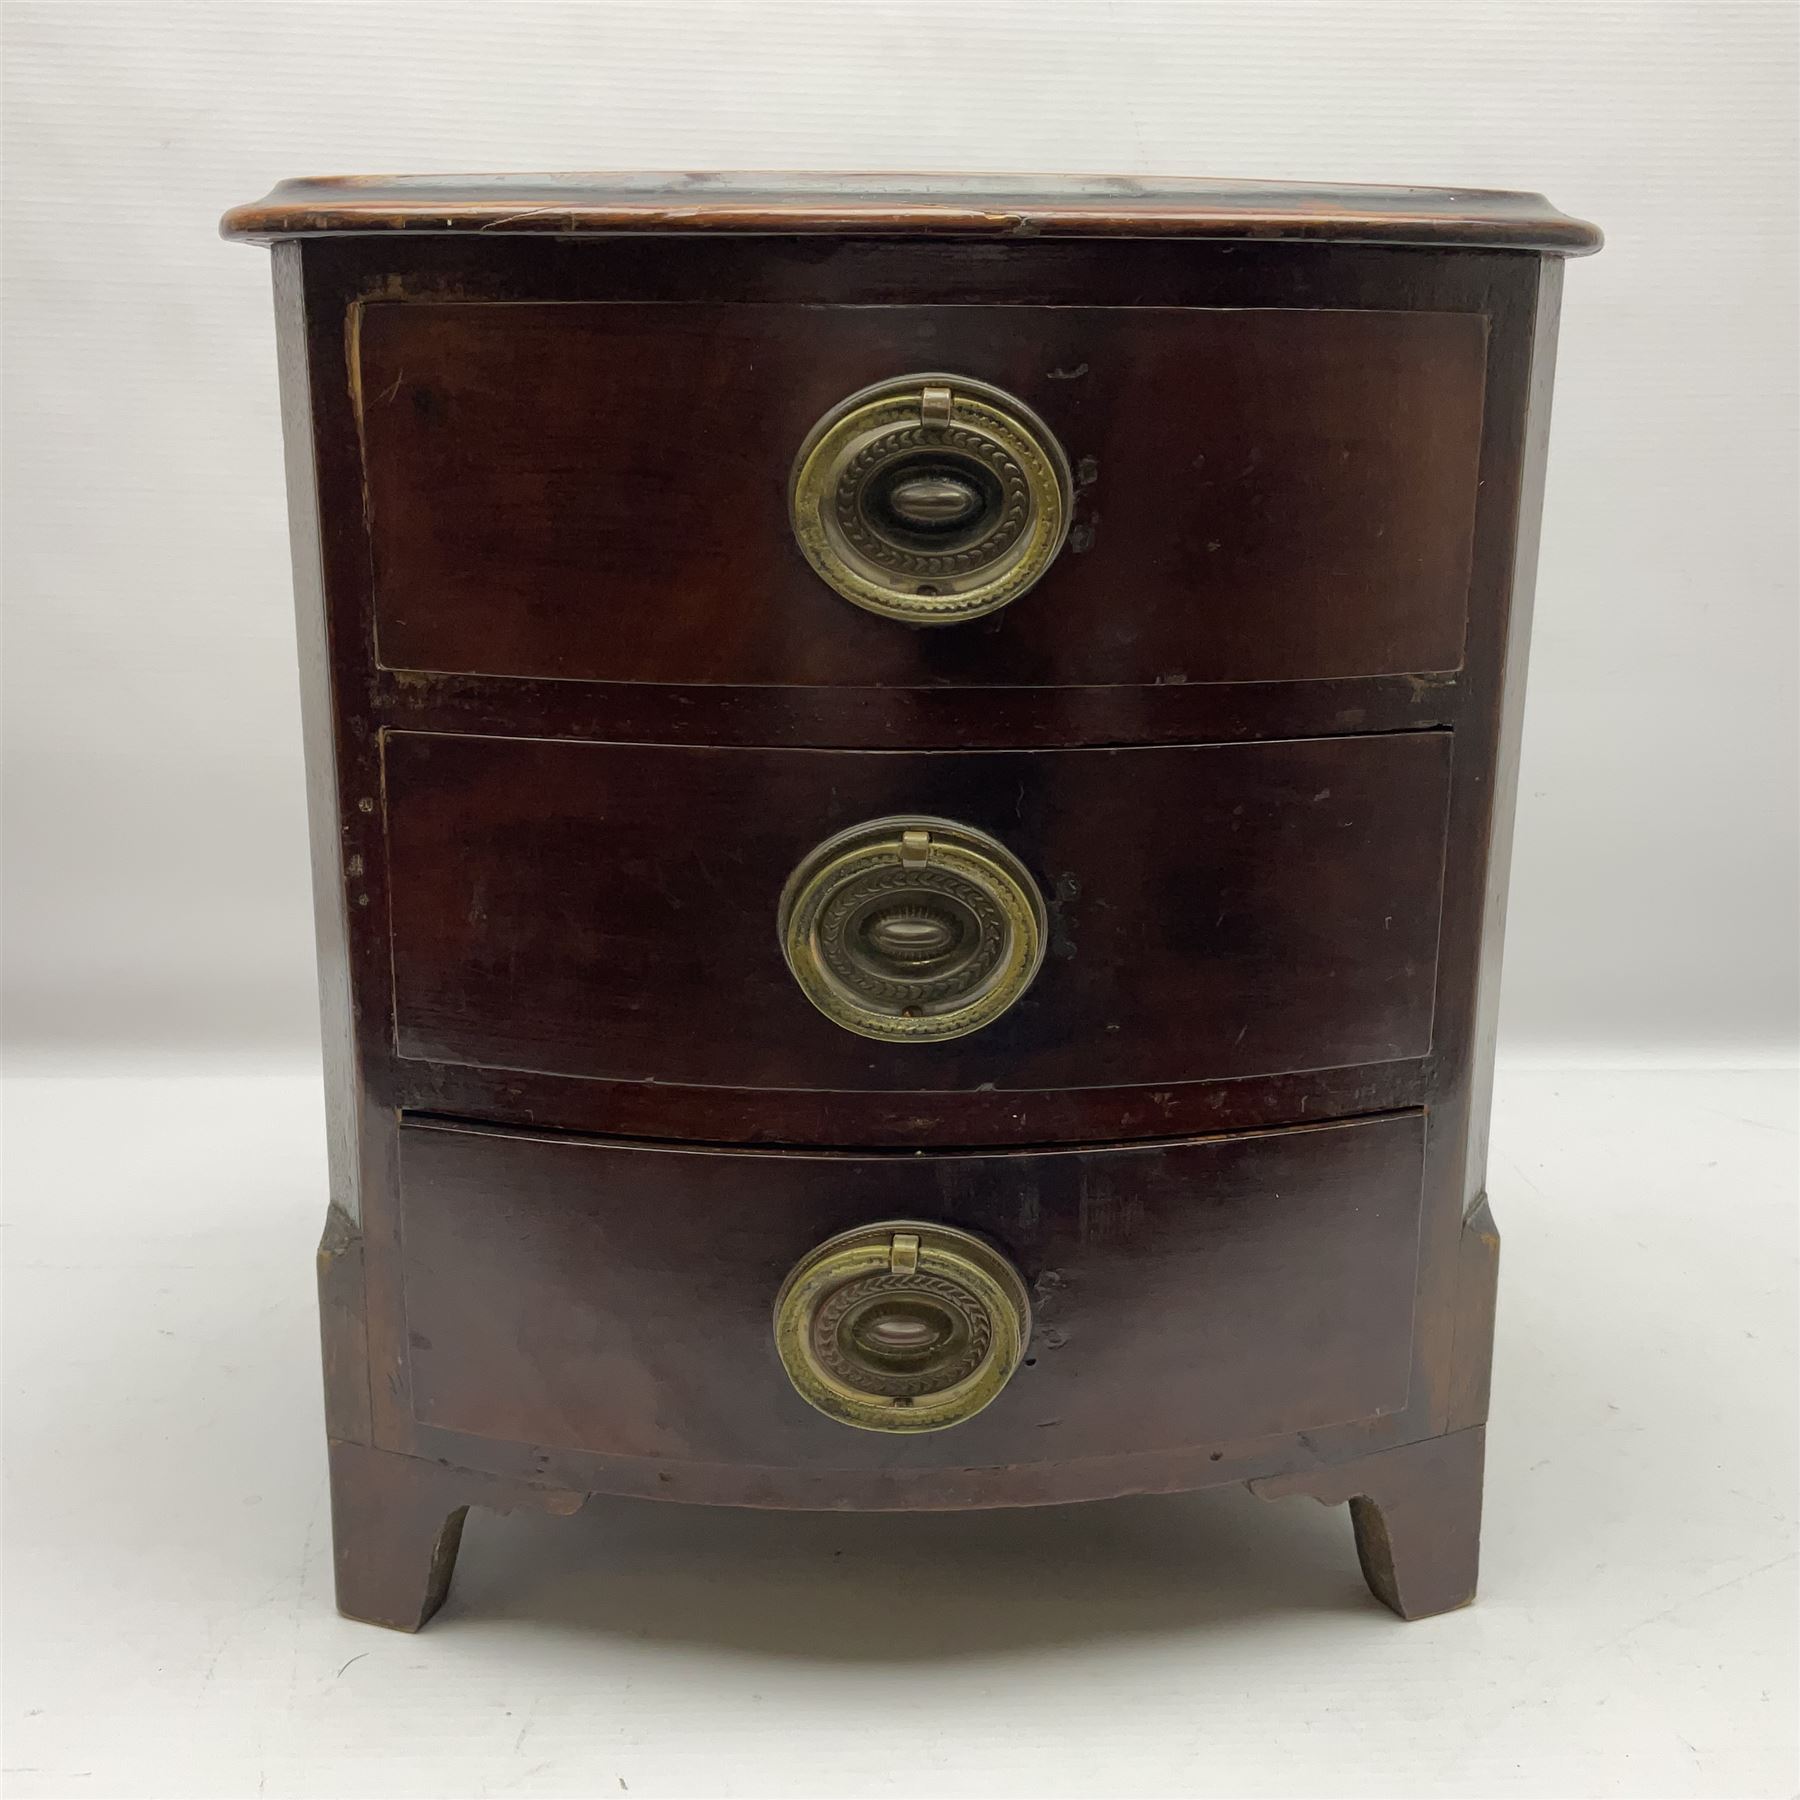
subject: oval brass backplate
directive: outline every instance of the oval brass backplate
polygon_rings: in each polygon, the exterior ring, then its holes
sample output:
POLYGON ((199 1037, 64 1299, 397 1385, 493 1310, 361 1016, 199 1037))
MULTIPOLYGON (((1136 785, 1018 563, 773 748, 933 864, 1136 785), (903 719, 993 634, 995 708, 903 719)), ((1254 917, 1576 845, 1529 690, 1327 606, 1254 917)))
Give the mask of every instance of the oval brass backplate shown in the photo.
POLYGON ((993 612, 1021 596, 1044 574, 1068 535, 1073 489, 1068 459, 1053 433, 1025 403, 986 383, 945 373, 900 376, 852 394, 817 422, 798 452, 790 484, 790 512, 797 540, 815 571, 841 595, 867 610, 918 625, 952 624, 993 612))
POLYGON ((836 1421, 862 1429, 907 1433, 944 1429, 972 1417, 995 1398, 1021 1363, 1031 1334, 1029 1296, 1018 1270, 990 1244, 955 1228, 907 1220, 890 1220, 857 1228, 825 1241, 802 1258, 783 1282, 773 1310, 777 1349, 792 1384, 807 1402, 836 1421))
POLYGON ((975 828, 931 816, 904 815, 877 819, 838 834, 817 846, 791 874, 778 905, 778 928, 783 954, 798 985, 822 1014, 849 1031, 890 1042, 927 1043, 960 1037, 991 1023, 1025 994, 1043 963, 1048 919, 1040 890, 1025 867, 1002 844, 975 828))

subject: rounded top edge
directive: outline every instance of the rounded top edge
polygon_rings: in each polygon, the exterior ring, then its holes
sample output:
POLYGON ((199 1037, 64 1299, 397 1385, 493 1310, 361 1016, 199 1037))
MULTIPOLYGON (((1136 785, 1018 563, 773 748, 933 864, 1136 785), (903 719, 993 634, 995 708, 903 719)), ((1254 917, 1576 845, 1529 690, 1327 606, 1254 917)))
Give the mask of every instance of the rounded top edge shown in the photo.
POLYGON ((369 175, 283 180, 266 197, 226 212, 220 234, 256 242, 341 233, 602 235, 619 234, 817 235, 1026 239, 1042 236, 1203 239, 1494 248, 1576 256, 1600 249, 1603 237, 1595 226, 1556 210, 1541 194, 1488 189, 1227 181, 1136 176, 638 172, 630 173, 369 175))

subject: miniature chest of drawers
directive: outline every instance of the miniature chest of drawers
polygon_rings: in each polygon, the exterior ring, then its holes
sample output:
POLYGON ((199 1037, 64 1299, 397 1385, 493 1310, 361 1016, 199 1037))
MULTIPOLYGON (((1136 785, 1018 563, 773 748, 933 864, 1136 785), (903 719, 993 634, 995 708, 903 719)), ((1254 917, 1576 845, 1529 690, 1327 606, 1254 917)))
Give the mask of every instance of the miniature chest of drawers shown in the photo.
POLYGON ((350 1615, 412 1630, 442 1602, 468 1505, 573 1511, 594 1494, 811 1509, 1017 1506, 1237 1483, 1349 1504, 1370 1587, 1405 1617, 1462 1605, 1473 1593, 1498 1241, 1481 1190, 1507 851, 1561 264, 1599 238, 1534 195, 1103 181, 575 176, 299 181, 227 216, 226 234, 273 243, 324 1003, 333 1185, 319 1268, 339 1604, 350 1615))

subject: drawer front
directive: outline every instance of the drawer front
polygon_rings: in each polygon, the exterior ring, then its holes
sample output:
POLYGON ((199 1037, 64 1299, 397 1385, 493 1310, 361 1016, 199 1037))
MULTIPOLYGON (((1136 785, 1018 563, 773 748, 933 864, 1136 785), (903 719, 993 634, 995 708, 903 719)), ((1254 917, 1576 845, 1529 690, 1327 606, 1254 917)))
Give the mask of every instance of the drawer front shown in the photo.
POLYGON ((384 740, 397 1046, 405 1057, 570 1076, 750 1089, 954 1092, 1182 1083, 1422 1057, 1431 1044, 1451 737, 1427 732, 1311 741, 1051 752, 861 752, 643 746, 394 733, 384 740), (1019 1001, 976 1032, 946 1041, 892 1043, 859 1035, 813 1005, 790 972, 776 928, 784 883, 821 840, 871 819, 927 814, 989 834, 1045 899, 1043 965, 1019 1001))
POLYGON ((1324 1428, 1401 1410, 1408 1400, 1425 1126, 1421 1114, 1403 1114, 1314 1128, 1134 1147, 1011 1155, 791 1155, 631 1146, 413 1123, 399 1132, 412 1411, 420 1424, 539 1448, 700 1463, 909 1470, 1131 1456, 1324 1428), (787 1381, 770 1325, 784 1275, 835 1233, 890 1219, 947 1224, 978 1235, 1011 1262, 1030 1292, 1033 1326, 1024 1361, 985 1411, 948 1429, 914 1436, 852 1428, 813 1411, 787 1381))
POLYGON ((1462 662, 1485 380, 1486 322, 1476 314, 1270 309, 625 304, 371 303, 360 308, 356 352, 380 660, 392 668, 672 684, 1105 686, 1339 678, 1456 669, 1462 662), (1076 485, 1070 539, 1035 588, 991 618, 923 630, 857 610, 814 575, 794 540, 787 491, 793 461, 815 420, 864 386, 920 371, 945 371, 1002 388, 1040 416, 1066 451, 1076 485))

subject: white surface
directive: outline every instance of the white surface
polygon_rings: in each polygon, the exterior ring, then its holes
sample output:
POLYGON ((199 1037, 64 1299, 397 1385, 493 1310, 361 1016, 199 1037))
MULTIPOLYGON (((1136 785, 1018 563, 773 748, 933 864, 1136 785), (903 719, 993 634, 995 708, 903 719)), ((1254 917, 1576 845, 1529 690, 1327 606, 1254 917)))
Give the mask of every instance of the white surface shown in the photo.
POLYGON ((1792 6, 1607 0, 1318 0, 1311 4, 1154 5, 946 0, 860 6, 669 0, 630 5, 57 4, 6 6, 6 239, 9 1031, 23 1043, 77 1055, 91 1042, 311 1045, 314 1014, 287 559, 266 256, 215 239, 216 215, 288 174, 458 168, 752 167, 1079 170, 1535 187, 1608 229, 1608 250, 1569 269, 1523 786, 1505 1029, 1511 1047, 1561 1056, 1757 1054, 1793 1035, 1795 853, 1795 16, 1792 6))
POLYGON ((1795 1791, 1794 1081, 1790 1073, 1502 1073, 1491 1192, 1505 1247, 1481 1600, 1465 1613, 1402 1626, 1364 1594, 1343 1509, 1223 1493, 1026 1513, 929 1518, 773 1516, 604 1501, 575 1520, 473 1514, 449 1605, 416 1639, 342 1621, 332 1613, 310 1258, 323 1210, 322 1128, 312 1079, 9 1082, 12 1167, 7 1337, 7 1792, 16 1800, 66 1796, 819 1796, 1703 1796, 1787 1796, 1795 1791))

